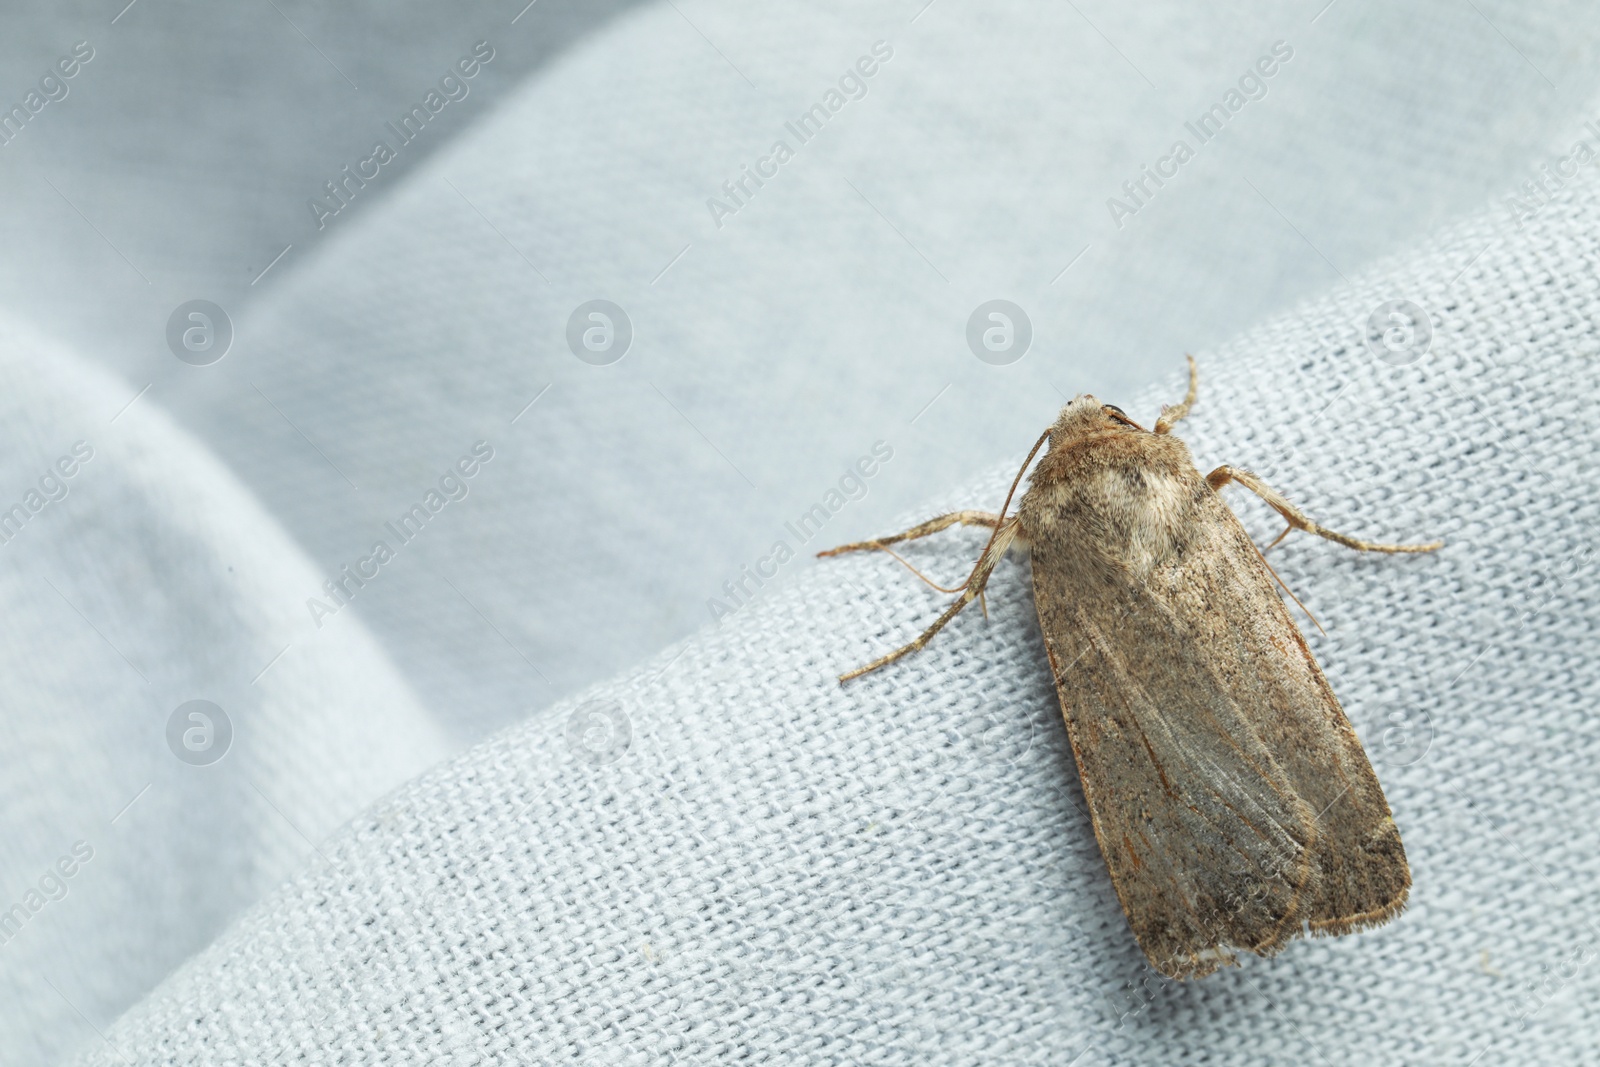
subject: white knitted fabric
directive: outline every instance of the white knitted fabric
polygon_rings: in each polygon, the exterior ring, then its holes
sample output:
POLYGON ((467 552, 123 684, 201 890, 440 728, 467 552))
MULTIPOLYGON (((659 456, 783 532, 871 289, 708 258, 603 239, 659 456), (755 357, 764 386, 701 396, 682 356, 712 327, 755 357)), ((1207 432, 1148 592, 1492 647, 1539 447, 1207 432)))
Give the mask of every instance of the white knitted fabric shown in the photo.
MULTIPOLYGON (((1404 836, 1416 880, 1409 909, 1384 929, 1295 944, 1279 956, 1183 985, 1151 976, 1125 924, 1086 819, 1035 620, 1025 561, 1002 564, 990 586, 988 622, 971 610, 917 656, 843 689, 832 676, 916 634, 945 602, 886 557, 852 557, 813 568, 651 663, 503 733, 398 791, 320 847, 324 858, 250 914, 114 1027, 86 1062, 151 1064, 602 1063, 1568 1063, 1594 1060, 1600 800, 1594 787, 1599 603, 1591 593, 1600 492, 1591 473, 1597 433, 1600 200, 1588 179, 1572 183, 1519 232, 1488 216, 1224 347, 1200 353, 1201 401, 1181 430, 1204 470, 1222 461, 1251 467, 1329 527, 1381 539, 1446 538, 1442 553, 1412 558, 1361 556, 1302 534, 1273 555, 1278 570, 1328 632, 1307 635, 1371 754, 1404 836), (1420 360, 1392 366, 1366 343, 1369 313, 1397 297, 1427 309, 1433 336, 1420 360)), ((944 579, 963 573, 982 540, 972 531, 944 534, 913 549, 916 560, 944 579)), ((957 505, 995 507, 1013 466, 905 518, 957 505)), ((1118 401, 1143 420, 1182 391, 1177 368, 1160 392, 1118 401)), ((1262 539, 1278 528, 1264 508, 1229 488, 1228 497, 1262 539)), ((1039 427, 1016 427, 1018 456, 1039 427)))

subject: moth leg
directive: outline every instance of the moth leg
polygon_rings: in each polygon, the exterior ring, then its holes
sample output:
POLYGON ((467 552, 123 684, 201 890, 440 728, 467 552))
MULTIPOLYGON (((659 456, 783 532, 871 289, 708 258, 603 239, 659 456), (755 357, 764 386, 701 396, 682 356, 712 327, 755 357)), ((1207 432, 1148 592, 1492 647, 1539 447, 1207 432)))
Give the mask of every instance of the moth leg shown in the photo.
POLYGON ((1443 546, 1442 540, 1421 544, 1393 544, 1370 542, 1339 533, 1317 524, 1275 490, 1251 472, 1223 464, 1211 472, 1206 479, 1213 490, 1219 490, 1230 482, 1237 482, 1254 493, 1275 510, 1287 521, 1289 527, 1267 547, 1278 544, 1292 529, 1300 529, 1356 550, 1386 553, 1416 553, 1433 551, 1443 546))
POLYGON ((945 514, 920 524, 900 533, 866 541, 845 544, 816 553, 818 557, 830 557, 854 551, 879 550, 891 544, 922 538, 957 524, 982 526, 992 528, 998 525, 1000 517, 992 513, 976 510, 963 510, 945 514))
POLYGON ((1013 518, 999 526, 988 550, 975 568, 960 597, 953 603, 915 640, 863 666, 840 676, 839 682, 843 683, 887 665, 921 649, 968 604, 982 595, 988 579, 1017 536, 1017 520, 1013 518))
POLYGON ((1189 371, 1189 382, 1185 399, 1179 404, 1170 406, 1164 405, 1153 432, 1157 434, 1168 434, 1173 426, 1187 415, 1197 398, 1198 373, 1196 363, 1192 356, 1186 355, 1189 371))
MULTIPOLYGON (((863 667, 840 676, 841 684, 899 659, 911 652, 919 650, 968 603, 982 595, 989 576, 1019 535, 1019 519, 1004 517, 1023 475, 1039 451, 1049 439, 1050 433, 1047 429, 1035 442, 1014 479, 998 517, 982 512, 956 512, 925 523, 899 537, 922 536, 960 521, 993 526, 994 530, 982 555, 970 574, 961 597, 953 604, 915 641, 863 667)), ((885 542, 880 540, 855 546, 844 546, 818 555, 828 555, 858 547, 881 548, 885 542)))

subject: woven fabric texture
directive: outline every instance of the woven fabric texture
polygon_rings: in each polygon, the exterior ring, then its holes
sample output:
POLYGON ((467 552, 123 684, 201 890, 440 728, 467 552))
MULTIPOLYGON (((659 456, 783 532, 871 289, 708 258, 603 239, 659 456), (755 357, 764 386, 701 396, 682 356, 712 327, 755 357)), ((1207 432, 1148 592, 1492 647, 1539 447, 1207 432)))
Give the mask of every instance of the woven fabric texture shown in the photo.
MULTIPOLYGON (((77 40, 97 55, 0 153, 0 374, 0 520, 34 488, 80 438, 96 455, 1 548, 0 909, 27 912, 0 929, 0 1067, 45 1067, 75 1056, 287 879, 336 856, 328 835, 401 783, 518 722, 565 745, 563 701, 705 627, 707 602, 881 438, 895 455, 821 535, 852 540, 954 502, 997 503, 994 484, 928 502, 1025 446, 1068 393, 1089 389, 1150 416, 1135 394, 1198 350, 1208 390, 1188 433, 1227 445, 1203 459, 1269 464, 1234 427, 1352 433, 1354 392, 1320 370, 1260 412, 1228 407, 1223 364, 1249 352, 1256 374, 1277 375, 1319 327, 1297 316, 1289 346, 1216 345, 1518 187, 1561 158, 1600 88, 1600 24, 1578 0, 1107 3, 574 0, 458 5, 412 0, 348 0, 338 5, 60 2, 9 10, 0 50, 12 104, 77 40), (495 57, 331 219, 308 207, 481 42, 495 57), (597 296, 623 305, 636 329, 625 359, 602 367, 578 359, 564 331, 575 309, 597 296), (1002 296, 1031 316, 1032 347, 1009 367, 977 360, 963 331, 978 304, 1002 296), (481 438, 496 456, 422 536, 397 546, 386 532, 481 438), (164 731, 190 699, 210 699, 232 716, 234 743, 219 763, 191 766, 164 731), (181 300, 221 305, 234 325, 226 359, 194 367, 166 330, 181 300), (782 137, 798 154, 731 218, 707 202, 782 137), (1178 137, 1199 153, 1130 219, 1107 209, 1178 137), (333 618, 307 607, 380 539, 401 551, 333 618), (836 88, 851 97, 819 136, 786 131, 836 88), (1218 137, 1186 130, 1237 89, 1249 98, 1218 137), (63 887, 52 872, 78 840, 95 854, 63 887), (877 62, 864 96, 843 77, 877 62)), ((808 563, 798 559, 721 629, 773 645, 748 661, 797 710, 813 706, 799 690, 913 630, 938 604, 891 564, 839 563, 820 576, 834 601, 896 596, 867 632, 826 616, 771 615, 808 563), (797 641, 821 664, 773 681, 773 654, 797 641)), ((1323 494, 1379 492, 1398 460, 1339 484, 1287 456, 1270 473, 1315 511, 1323 494)), ((1049 700, 983 704, 984 737, 1026 707, 1042 741, 1060 738, 1049 700)), ((684 660, 663 677, 680 699, 715 707, 703 661, 684 660)), ((973 539, 955 533, 916 552, 943 577, 962 574, 973 539)), ((988 629, 966 618, 922 664, 873 684, 903 686, 988 629)), ((216 1004, 284 996, 263 1026, 298 1018, 287 986, 263 974, 259 995, 215 988, 216 1004)), ((904 753, 855 777, 870 827, 904 753)), ((630 709, 636 771, 655 714, 678 715, 673 703, 630 709)), ((1339 555, 1289 545, 1304 584, 1339 555)), ((1136 977, 1084 986, 1096 1011, 1136 977)), ((1363 697, 1364 730, 1394 726, 1363 697)), ((901 729, 871 708, 859 728, 901 729)), ((1433 573, 1409 560, 1371 574, 1433 573)), ((1447 422, 1466 441, 1497 431, 1447 422)), ((1508 282, 1496 299, 1534 309, 1508 282)))
MULTIPOLYGON (((504 732, 393 794, 321 847, 323 859, 254 911, 111 1029, 88 1062, 202 1064, 801 1063, 948 1064, 1585 1062, 1593 1059, 1600 850, 1596 700, 1600 602, 1591 594, 1600 492, 1592 475, 1597 429, 1600 202, 1591 180, 1574 182, 1518 230, 1488 215, 1200 358, 1201 400, 1181 430, 1201 466, 1247 465, 1331 528, 1386 540, 1442 536, 1448 547, 1433 557, 1369 557, 1299 534, 1273 554, 1278 571, 1327 631, 1307 636, 1369 749, 1407 844, 1416 882, 1407 911, 1387 927, 1346 938, 1310 940, 1195 983, 1166 982, 1143 967, 1087 823, 1033 611, 1025 559, 1002 564, 989 588, 988 620, 970 610, 919 655, 843 689, 832 676, 914 636, 946 601, 885 557, 842 558, 774 584, 730 617, 637 670, 504 732), (1432 336, 1390 337, 1405 353, 1368 345, 1370 314, 1391 298, 1426 308, 1432 336)), ((973 531, 944 534, 910 550, 915 562, 946 580, 964 573, 982 539, 973 531)), ((927 507, 997 506, 1014 466, 927 507)), ((1262 541, 1279 527, 1265 507, 1230 488, 1227 497, 1262 541)), ((1142 420, 1182 392, 1178 368, 1159 394, 1117 401, 1142 420)), ((1018 459, 1036 430, 1017 428, 1018 459)))

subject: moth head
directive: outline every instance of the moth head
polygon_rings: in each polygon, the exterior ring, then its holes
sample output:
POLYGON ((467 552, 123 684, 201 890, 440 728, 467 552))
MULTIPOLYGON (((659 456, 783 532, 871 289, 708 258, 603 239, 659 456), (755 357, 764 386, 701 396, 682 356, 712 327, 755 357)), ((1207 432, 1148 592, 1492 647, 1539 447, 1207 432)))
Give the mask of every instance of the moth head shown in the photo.
POLYGON ((1064 406, 1050 432, 1051 448, 1058 448, 1082 438, 1110 433, 1142 433, 1147 432, 1115 405, 1106 404, 1089 394, 1082 394, 1064 406))

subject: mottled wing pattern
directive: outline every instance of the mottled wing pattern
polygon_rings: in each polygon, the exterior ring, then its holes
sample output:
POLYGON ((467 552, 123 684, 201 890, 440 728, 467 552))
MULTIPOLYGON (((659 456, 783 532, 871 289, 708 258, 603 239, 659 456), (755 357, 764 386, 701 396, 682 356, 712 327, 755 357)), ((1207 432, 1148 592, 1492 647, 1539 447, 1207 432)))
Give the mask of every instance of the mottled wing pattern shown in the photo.
POLYGON ((1234 949, 1270 955, 1305 928, 1332 934, 1383 921, 1402 906, 1410 881, 1404 853, 1386 801, 1357 738, 1277 593, 1266 565, 1237 519, 1187 460, 1187 450, 1173 438, 1147 436, 1153 451, 1180 464, 1123 454, 1078 467, 1071 481, 1035 483, 1022 504, 1022 529, 1031 546, 1039 617, 1095 831, 1134 933, 1153 966, 1171 977, 1196 977, 1232 960, 1234 949))

